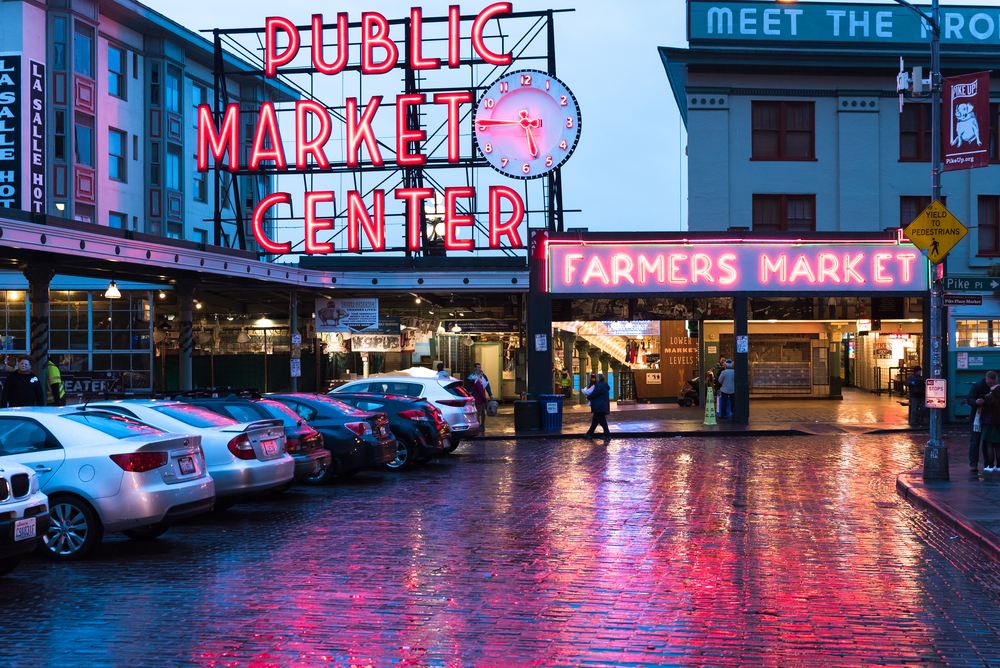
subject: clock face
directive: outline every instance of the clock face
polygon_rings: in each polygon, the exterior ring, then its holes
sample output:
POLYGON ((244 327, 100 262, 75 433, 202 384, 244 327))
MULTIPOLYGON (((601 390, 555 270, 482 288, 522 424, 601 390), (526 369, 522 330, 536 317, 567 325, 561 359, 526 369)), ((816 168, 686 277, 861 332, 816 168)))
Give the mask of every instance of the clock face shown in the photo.
POLYGON ((494 169, 508 177, 523 179, 537 178, 546 175, 563 164, 570 157, 580 137, 581 115, 573 93, 558 79, 538 70, 520 70, 505 75, 490 85, 477 104, 474 120, 474 135, 479 150, 494 169))

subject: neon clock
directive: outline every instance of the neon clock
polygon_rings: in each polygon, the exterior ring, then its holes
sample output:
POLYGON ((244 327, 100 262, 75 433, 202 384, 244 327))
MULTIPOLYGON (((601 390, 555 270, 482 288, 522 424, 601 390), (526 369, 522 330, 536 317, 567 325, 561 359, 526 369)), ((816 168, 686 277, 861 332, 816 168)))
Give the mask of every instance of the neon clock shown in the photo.
POLYGON ((474 118, 474 136, 479 151, 495 170, 511 178, 530 179, 545 176, 566 162, 574 150, 580 138, 581 116, 575 96, 562 81, 539 70, 519 70, 507 74, 493 82, 486 90, 477 105, 474 118))

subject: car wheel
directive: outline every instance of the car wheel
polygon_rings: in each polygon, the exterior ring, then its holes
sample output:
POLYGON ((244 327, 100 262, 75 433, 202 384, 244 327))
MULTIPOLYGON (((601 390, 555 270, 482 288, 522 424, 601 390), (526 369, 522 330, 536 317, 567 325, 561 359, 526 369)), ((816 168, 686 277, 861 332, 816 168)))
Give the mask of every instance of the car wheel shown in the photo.
POLYGON ((329 484, 334 478, 336 474, 336 467, 332 459, 330 465, 318 471, 312 473, 301 480, 303 484, 314 486, 329 484))
POLYGON ((386 468, 392 470, 399 470, 408 468, 412 465, 414 458, 415 448, 410 442, 403 438, 397 437, 396 442, 396 458, 385 464, 386 468))
POLYGON ((59 561, 71 561, 85 558, 103 538, 103 527, 97 515, 87 503, 74 497, 66 496, 57 496, 50 504, 50 528, 42 538, 42 551, 45 556, 59 561))
POLYGON ((460 439, 452 437, 451 443, 446 450, 449 454, 456 450, 460 443, 460 439))
POLYGON ((130 539, 138 541, 148 541, 156 539, 168 530, 171 525, 164 522, 154 524, 122 531, 122 533, 130 539))
POLYGON ((22 554, 10 557, 0 559, 0 576, 5 575, 13 570, 19 564, 22 559, 22 554))

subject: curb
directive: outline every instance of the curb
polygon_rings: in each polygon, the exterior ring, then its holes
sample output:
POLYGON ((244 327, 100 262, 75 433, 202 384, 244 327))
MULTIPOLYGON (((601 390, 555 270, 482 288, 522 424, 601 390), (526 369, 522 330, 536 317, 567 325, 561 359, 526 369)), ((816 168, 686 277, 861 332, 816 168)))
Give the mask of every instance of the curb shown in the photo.
POLYGON ((976 522, 968 519, 949 505, 943 501, 932 499, 930 495, 910 484, 906 479, 911 477, 920 478, 921 474, 916 471, 899 474, 896 480, 896 493, 918 510, 923 510, 928 512, 984 551, 996 561, 1000 561, 1000 543, 994 535, 976 522))
MULTIPOLYGON (((611 438, 650 438, 703 437, 736 436, 742 437, 773 436, 827 436, 831 434, 817 434, 796 429, 774 429, 770 430, 758 430, 696 431, 660 431, 638 432, 612 432, 611 438)), ((575 433, 535 431, 529 432, 518 432, 511 434, 482 436, 471 439, 476 441, 517 439, 522 440, 553 439, 587 439, 584 433, 575 433)), ((927 430, 923 429, 884 429, 874 430, 865 434, 913 433, 927 430)))

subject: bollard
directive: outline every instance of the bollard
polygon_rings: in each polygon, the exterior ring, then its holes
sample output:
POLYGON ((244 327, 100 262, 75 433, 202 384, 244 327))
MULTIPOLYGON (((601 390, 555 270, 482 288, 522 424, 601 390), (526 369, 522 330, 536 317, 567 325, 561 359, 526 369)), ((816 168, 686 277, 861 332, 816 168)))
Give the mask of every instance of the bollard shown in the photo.
POLYGON ((707 426, 714 426, 717 424, 716 419, 714 389, 715 388, 709 387, 706 390, 705 413, 703 425, 707 426))
POLYGON ((931 445, 929 442, 925 447, 923 465, 923 474, 922 478, 925 480, 950 480, 948 451, 947 447, 943 445, 931 445))

